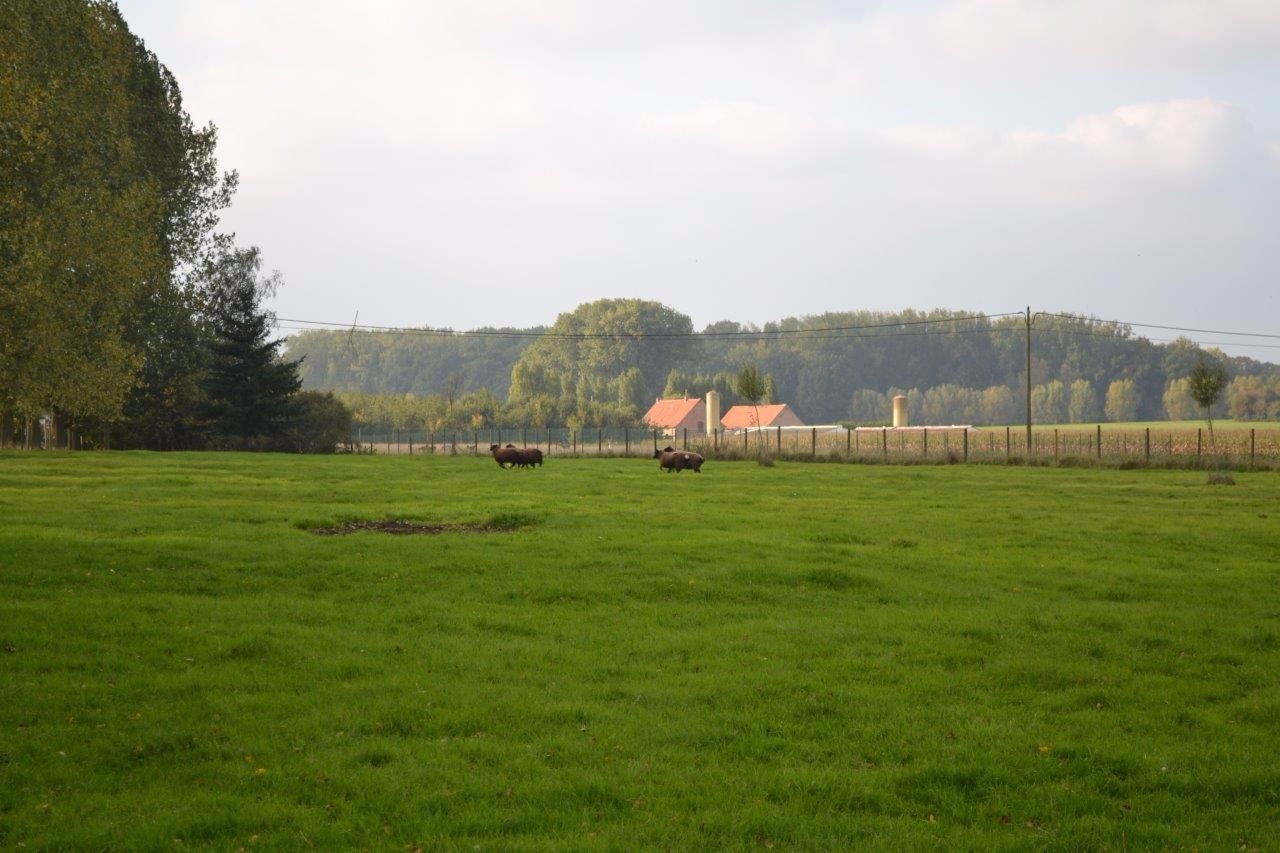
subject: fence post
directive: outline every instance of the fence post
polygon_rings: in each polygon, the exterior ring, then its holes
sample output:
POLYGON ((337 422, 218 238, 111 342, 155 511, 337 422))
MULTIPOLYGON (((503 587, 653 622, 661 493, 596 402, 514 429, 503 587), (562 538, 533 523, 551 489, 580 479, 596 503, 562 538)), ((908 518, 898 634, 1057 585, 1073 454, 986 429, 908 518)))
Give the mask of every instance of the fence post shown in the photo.
POLYGON ((413 455, 412 429, 410 427, 408 430, 408 443, 409 455, 413 455))
POLYGON ((1058 465, 1060 461, 1059 448, 1059 428, 1054 428, 1054 459, 1055 465, 1058 465))
POLYGON ((451 432, 451 454, 456 456, 456 449, 457 439, 456 430, 451 432))
POLYGON ((1096 427, 1096 437, 1097 443, 1096 454, 1098 459, 1101 460, 1102 456, 1102 431, 1101 426, 1099 423, 1096 427))
POLYGON ((967 462, 969 458, 969 430, 966 428, 963 432, 963 461, 967 462))
POLYGON ((749 454, 749 427, 745 427, 743 432, 744 444, 744 455, 749 454))
POLYGON ((928 457, 928 429, 926 426, 923 430, 923 456, 926 460, 928 457))
POLYGON ((776 434, 776 454, 781 457, 782 445, 781 439, 782 437, 782 426, 778 424, 776 434))
POLYGON ((1144 457, 1146 464, 1150 464, 1150 428, 1146 427, 1144 434, 1144 457))
POLYGON ((850 454, 851 446, 850 448, 852 431, 850 428, 846 428, 846 458, 849 458, 850 454))
POLYGON ((599 456, 602 452, 602 440, 603 428, 598 426, 597 435, 597 453, 599 456))
POLYGON ((882 458, 887 460, 887 429, 882 427, 882 458))
POLYGON ((624 427, 624 455, 629 456, 630 438, 629 431, 629 427, 624 427))
MULTIPOLYGON (((577 455, 577 428, 571 428, 571 434, 572 454, 575 458, 577 455)), ((656 439, 655 441, 655 448, 656 446, 656 439)))
POLYGON ((1250 467, 1252 468, 1255 463, 1255 428, 1250 428, 1250 467))
POLYGON ((811 434, 811 456, 816 459, 816 427, 813 427, 811 434))
POLYGON ((1008 425, 1006 428, 1006 461, 1010 461, 1011 457, 1011 429, 1008 425))
POLYGON ((1202 453, 1202 428, 1197 428, 1197 449, 1196 453, 1197 457, 1197 462, 1199 465, 1202 453))
POLYGON ((682 450, 688 451, 687 428, 688 427, 684 427, 682 434, 682 450))
POLYGON ((713 427, 713 450, 718 451, 718 441, 720 429, 719 427, 713 427))

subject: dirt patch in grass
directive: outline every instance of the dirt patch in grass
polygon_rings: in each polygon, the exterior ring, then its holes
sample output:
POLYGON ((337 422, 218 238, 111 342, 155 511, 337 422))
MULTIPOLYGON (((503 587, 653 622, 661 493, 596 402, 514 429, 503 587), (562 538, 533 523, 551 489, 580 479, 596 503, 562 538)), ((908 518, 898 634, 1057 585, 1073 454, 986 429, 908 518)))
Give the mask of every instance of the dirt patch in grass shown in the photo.
POLYGON ((496 513, 486 521, 471 523, 422 523, 399 520, 346 521, 330 526, 310 527, 311 532, 320 535, 343 535, 366 531, 372 531, 398 535, 435 535, 447 533, 504 533, 513 532, 536 522, 535 517, 517 512, 496 513))

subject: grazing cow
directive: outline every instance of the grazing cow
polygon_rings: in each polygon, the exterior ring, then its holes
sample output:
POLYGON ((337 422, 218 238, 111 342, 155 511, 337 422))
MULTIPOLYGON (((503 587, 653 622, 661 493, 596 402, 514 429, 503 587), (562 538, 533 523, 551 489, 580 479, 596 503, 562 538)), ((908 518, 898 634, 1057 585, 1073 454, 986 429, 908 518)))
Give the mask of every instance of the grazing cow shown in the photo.
POLYGON ((503 468, 515 467, 517 465, 521 464, 522 460, 519 451, 510 445, 506 447, 501 447, 497 444, 492 444, 489 449, 493 457, 499 466, 503 468))
POLYGON ((526 449, 521 449, 509 444, 503 447, 493 443, 490 447, 490 451, 498 465, 503 468, 519 467, 523 468, 542 464, 542 452, 536 448, 526 449))
POLYGON ((654 458, 660 460, 660 468, 667 473, 682 471, 686 469, 699 473, 705 459, 699 454, 687 451, 678 451, 669 446, 661 450, 654 450, 654 458))

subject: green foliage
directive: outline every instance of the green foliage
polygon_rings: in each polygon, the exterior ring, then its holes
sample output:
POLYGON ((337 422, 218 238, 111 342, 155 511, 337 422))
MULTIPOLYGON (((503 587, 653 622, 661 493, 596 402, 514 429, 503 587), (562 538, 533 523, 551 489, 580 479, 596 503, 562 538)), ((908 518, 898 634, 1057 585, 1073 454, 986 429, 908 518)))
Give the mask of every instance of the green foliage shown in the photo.
POLYGON ((330 392, 300 391, 294 399, 299 411, 288 431, 287 444, 289 449, 304 453, 332 453, 349 442, 353 432, 353 417, 351 411, 330 392))
POLYGON ((530 416, 548 424, 605 420, 622 423, 635 422, 649 401, 661 393, 673 367, 689 364, 698 353, 698 341, 689 337, 693 325, 688 317, 658 303, 635 299, 606 299, 580 305, 574 311, 560 315, 549 331, 554 334, 539 338, 524 350, 512 368, 509 403, 530 412, 530 416), (656 336, 641 341, 629 336, 640 334, 656 336))
POLYGON ((1213 406, 1217 404, 1222 396, 1227 384, 1227 372, 1225 367, 1219 360, 1206 358, 1202 352, 1187 378, 1187 390, 1191 397, 1202 410, 1207 421, 1212 444, 1214 437, 1212 413, 1213 406))
POLYGON ((1101 408, 1094 385, 1087 380, 1077 379, 1071 383, 1068 393, 1069 397, 1067 405, 1067 420, 1072 423, 1096 423, 1101 417, 1101 408))
POLYGON ((1112 381, 1107 391, 1104 411, 1107 418, 1112 421, 1121 422, 1133 421, 1139 417, 1140 407, 1136 384, 1132 378, 1112 381))
POLYGON ((1237 376, 1227 386, 1225 394, 1229 415, 1236 420, 1280 420, 1280 375, 1270 377, 1250 376, 1237 376))
MULTIPOLYGON (((633 364, 625 359, 599 360, 596 351, 571 340, 546 340, 526 350, 527 338, 403 335, 310 331, 289 340, 290 356, 308 355, 302 369, 308 387, 439 395, 443 378, 455 369, 467 372, 467 387, 486 387, 511 401, 511 410, 549 409, 554 424, 629 423, 657 397, 702 396, 714 387, 726 407, 745 401, 736 391, 736 374, 742 363, 754 364, 764 379, 773 378, 774 392, 760 397, 788 403, 809 422, 881 422, 889 418, 889 405, 867 395, 855 400, 863 391, 882 395, 891 388, 918 388, 921 406, 928 390, 948 386, 945 422, 1006 423, 1022 418, 1023 338, 1019 319, 946 321, 972 312, 843 312, 788 319, 766 324, 763 329, 730 321, 713 322, 686 348, 665 337, 630 342, 629 354, 652 356, 633 364), (633 367, 641 373, 634 414, 618 398, 618 377, 633 367), (828 334, 774 336, 770 333, 850 326, 875 326, 851 338, 828 334), (929 334, 900 335, 894 324, 927 321, 929 334), (955 387, 980 395, 975 418, 970 392, 955 396, 955 387), (762 332, 764 340, 734 336, 742 332, 762 332), (576 356, 582 363, 578 370, 570 366, 576 356)), ((1095 420, 1103 416, 1097 394, 1118 378, 1131 379, 1139 406, 1136 416, 1159 418, 1170 369, 1186 362, 1186 342, 1166 347, 1133 337, 1129 328, 1085 318, 1040 317, 1035 330, 1033 374, 1039 386, 1062 382, 1062 413, 1054 420, 1095 420)), ((557 321, 561 330, 609 329, 627 325, 661 334, 687 327, 684 318, 668 309, 635 300, 609 300, 584 305, 557 321)), ((1271 367, 1236 358, 1231 365, 1236 374, 1264 376, 1271 367)), ((917 421, 922 408, 911 405, 917 421)))
POLYGON ((189 292, 179 279, 181 269, 194 263, 235 186, 235 175, 218 176, 214 159, 215 128, 193 129, 173 77, 129 30, 114 4, 69 0, 6 4, 0 16, 0 214, 0 409, 12 408, 29 417, 55 410, 85 421, 108 423, 125 417, 121 432, 151 436, 160 444, 180 444, 187 427, 188 399, 198 361, 192 357, 189 292))
POLYGON ((212 337, 209 365, 202 380, 211 439, 224 446, 269 445, 292 429, 300 407, 294 396, 301 386, 296 363, 281 359, 277 350, 281 342, 270 340, 270 315, 263 310, 259 301, 278 287, 278 275, 264 280, 258 276, 261 260, 257 248, 223 251, 208 261, 201 282, 207 298, 212 337))
POLYGON ((1190 394, 1188 379, 1184 377, 1179 379, 1169 380, 1162 398, 1165 415, 1171 420, 1189 420, 1195 418, 1198 414, 1195 401, 1190 394))
POLYGON ((222 454, 6 455, 0 456, 0 505, 23 508, 0 525, 0 754, 3 846, 18 849, 299 848, 668 849, 1183 848, 1268 848, 1275 833, 1277 773, 1265 756, 1280 753, 1275 691, 1280 635, 1275 616, 1275 555, 1274 474, 1236 473, 1234 488, 1206 487, 1204 472, 861 466, 720 463, 693 479, 661 476, 652 460, 551 460, 532 477, 498 470, 489 459, 358 456, 289 458, 222 454), (520 527, 512 533, 319 537, 302 528, 349 519, 398 519, 520 527), (636 506, 680 519, 680 547, 636 506))

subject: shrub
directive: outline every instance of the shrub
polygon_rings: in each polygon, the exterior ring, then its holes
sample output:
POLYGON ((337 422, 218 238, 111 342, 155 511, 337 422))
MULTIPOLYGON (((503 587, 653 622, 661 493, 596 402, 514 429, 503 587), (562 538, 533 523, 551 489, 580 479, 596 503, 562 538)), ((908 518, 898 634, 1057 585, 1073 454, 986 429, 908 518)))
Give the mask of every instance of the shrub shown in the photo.
POLYGON ((286 449, 304 453, 333 453, 340 447, 349 444, 352 427, 352 412, 330 392, 302 391, 295 396, 302 409, 293 427, 289 430, 286 449))

